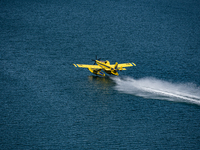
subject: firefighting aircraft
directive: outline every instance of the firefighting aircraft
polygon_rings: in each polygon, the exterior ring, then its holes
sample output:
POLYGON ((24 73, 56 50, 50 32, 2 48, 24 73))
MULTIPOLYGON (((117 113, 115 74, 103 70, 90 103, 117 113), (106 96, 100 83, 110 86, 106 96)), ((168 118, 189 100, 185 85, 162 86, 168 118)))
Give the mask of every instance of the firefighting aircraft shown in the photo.
POLYGON ((110 64, 110 62, 108 60, 104 61, 100 61, 101 58, 97 59, 97 55, 96 58, 96 60, 92 60, 94 59, 91 60, 95 62, 94 63, 93 65, 81 64, 72 64, 76 67, 84 68, 88 68, 88 70, 92 73, 96 75, 104 76, 106 75, 102 72, 100 71, 102 70, 108 74, 116 75, 117 76, 119 75, 117 71, 127 70, 126 69, 125 67, 130 67, 135 66, 137 65, 132 62, 133 63, 128 63, 118 64, 118 62, 117 62, 114 64, 110 64), (96 64, 98 65, 95 65, 96 64))

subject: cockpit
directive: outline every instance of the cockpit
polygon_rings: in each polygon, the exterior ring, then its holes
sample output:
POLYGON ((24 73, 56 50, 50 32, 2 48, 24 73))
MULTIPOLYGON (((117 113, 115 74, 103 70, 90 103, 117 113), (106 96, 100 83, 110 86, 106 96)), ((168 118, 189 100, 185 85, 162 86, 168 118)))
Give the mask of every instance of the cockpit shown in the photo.
POLYGON ((110 65, 110 63, 107 59, 105 62, 105 64, 110 65))

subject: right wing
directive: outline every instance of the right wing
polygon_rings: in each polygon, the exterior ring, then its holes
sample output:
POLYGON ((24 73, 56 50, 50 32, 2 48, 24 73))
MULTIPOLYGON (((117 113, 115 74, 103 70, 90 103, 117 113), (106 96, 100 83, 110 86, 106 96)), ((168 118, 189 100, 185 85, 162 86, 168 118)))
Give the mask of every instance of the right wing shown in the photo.
MULTIPOLYGON (((130 67, 135 66, 137 65, 133 63, 133 62, 131 63, 126 63, 118 64, 117 66, 119 71, 120 70, 126 70, 125 66, 126 67, 130 67)), ((113 68, 115 68, 116 64, 114 65, 109 65, 113 68)))
POLYGON ((135 65, 132 61, 132 63, 128 63, 118 64, 118 67, 129 67, 136 66, 136 63, 135 65))
POLYGON ((93 65, 81 64, 73 64, 75 67, 86 68, 101 69, 103 69, 101 67, 97 65, 93 65))
MULTIPOLYGON (((118 64, 117 67, 119 68, 123 67, 121 68, 125 67, 129 67, 136 66, 136 63, 135 65, 132 61, 132 63, 126 63, 118 64)), ((110 65, 110 67, 114 68, 116 64, 114 65, 110 65)))

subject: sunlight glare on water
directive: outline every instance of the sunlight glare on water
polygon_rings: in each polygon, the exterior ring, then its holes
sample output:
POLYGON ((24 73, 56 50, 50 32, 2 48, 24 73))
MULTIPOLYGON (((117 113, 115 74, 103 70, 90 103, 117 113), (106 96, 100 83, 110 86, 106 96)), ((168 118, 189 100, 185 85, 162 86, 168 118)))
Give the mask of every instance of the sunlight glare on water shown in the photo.
POLYGON ((155 78, 145 77, 147 78, 136 79, 128 77, 121 78, 117 77, 112 78, 116 83, 115 89, 121 92, 138 96, 149 99, 159 99, 172 101, 179 102, 183 102, 195 104, 200 105, 200 87, 196 86, 195 84, 189 83, 173 83, 161 80, 155 78))

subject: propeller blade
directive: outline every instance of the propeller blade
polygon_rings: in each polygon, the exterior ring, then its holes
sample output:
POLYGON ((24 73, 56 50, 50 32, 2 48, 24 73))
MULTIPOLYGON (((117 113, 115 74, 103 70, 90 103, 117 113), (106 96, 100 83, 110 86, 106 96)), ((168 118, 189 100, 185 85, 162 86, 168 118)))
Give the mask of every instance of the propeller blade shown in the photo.
POLYGON ((93 58, 92 61, 94 61, 94 66, 96 63, 96 61, 97 60, 99 61, 101 58, 97 59, 97 56, 96 54, 96 59, 95 61, 93 58))

